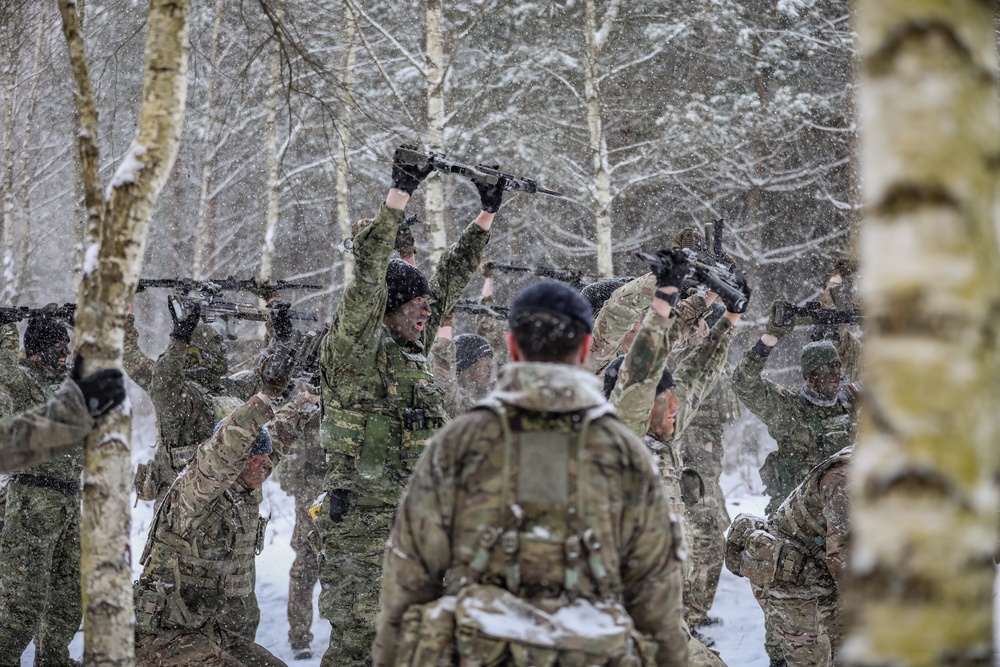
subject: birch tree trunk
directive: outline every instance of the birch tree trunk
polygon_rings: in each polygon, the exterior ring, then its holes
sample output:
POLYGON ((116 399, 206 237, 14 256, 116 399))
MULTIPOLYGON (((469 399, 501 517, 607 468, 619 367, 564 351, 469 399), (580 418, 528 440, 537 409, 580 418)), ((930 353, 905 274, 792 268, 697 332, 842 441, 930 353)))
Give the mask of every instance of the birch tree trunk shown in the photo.
MULTIPOLYGON (((349 173, 348 159, 353 116, 353 104, 345 104, 341 107, 338 131, 338 143, 335 167, 336 171, 336 207, 338 224, 342 240, 351 236, 351 222, 348 177, 349 173)), ((357 21, 349 4, 345 2, 345 22, 343 40, 348 45, 342 65, 342 73, 341 84, 343 92, 348 99, 352 97, 355 79, 357 21)), ((345 251, 342 255, 343 267, 343 285, 347 284, 353 279, 354 255, 345 251)))
MULTIPOLYGON (((444 96, 444 40, 442 32, 443 20, 443 0, 428 0, 426 16, 427 90, 427 148, 432 151, 444 152, 445 101, 444 96)), ((445 211, 444 206, 444 182, 439 173, 433 172, 425 181, 424 189, 425 199, 425 213, 429 239, 429 254, 432 265, 436 266, 448 243, 445 211)))
MULTIPOLYGON (((277 232, 279 212, 279 161, 276 131, 278 99, 280 84, 280 52, 279 43, 275 39, 271 67, 271 78, 267 96, 268 109, 266 121, 266 151, 268 171, 268 200, 264 230, 260 268, 258 277, 261 282, 268 282, 272 279, 275 248, 275 237, 277 232)), ((283 18, 284 10, 278 10, 279 21, 283 18)))
POLYGON ((851 666, 991 665, 994 566, 991 558, 997 539, 997 506, 994 482, 998 450, 997 369, 998 253, 995 224, 1000 139, 993 3, 982 0, 858 0, 857 13, 861 58, 862 168, 867 217, 861 231, 861 293, 869 320, 864 355, 868 385, 860 439, 853 459, 852 568, 857 611, 843 656, 851 666))
MULTIPOLYGON (((143 91, 136 136, 107 190, 107 201, 101 186, 98 167, 98 122, 93 90, 74 0, 59 0, 62 21, 76 86, 80 129, 78 136, 88 218, 88 234, 76 316, 75 350, 84 360, 84 375, 105 367, 121 367, 126 312, 139 278, 151 214, 177 155, 186 100, 190 0, 149 0, 147 12, 143 91)), ((81 530, 84 625, 84 661, 85 665, 126 667, 134 664, 134 622, 129 544, 131 468, 129 439, 131 416, 127 409, 110 413, 85 441, 81 530)))
POLYGON ((219 39, 225 0, 216 0, 214 8, 210 63, 206 79, 206 109, 201 184, 196 232, 192 277, 197 280, 207 278, 210 271, 211 244, 210 240, 215 216, 215 198, 211 192, 212 177, 215 166, 215 156, 217 148, 218 123, 215 107, 215 87, 218 79, 219 63, 219 39))
POLYGON ((611 277, 613 273, 611 204, 613 199, 607 145, 603 124, 603 110, 600 92, 600 78, 599 59, 620 5, 619 0, 612 0, 602 23, 599 28, 595 0, 585 0, 585 26, 587 65, 585 72, 585 95, 589 136, 589 144, 593 173, 592 193, 596 226, 597 260, 597 271, 603 277, 611 277))
POLYGON ((2 261, 0 265, 3 281, 3 304, 11 304, 10 286, 14 284, 14 159, 13 134, 15 121, 14 108, 14 101, 16 94, 16 80, 18 57, 11 50, 12 31, 14 27, 14 9, 12 5, 0 8, 0 85, 3 91, 2 123, 3 127, 0 150, 0 234, 2 261))

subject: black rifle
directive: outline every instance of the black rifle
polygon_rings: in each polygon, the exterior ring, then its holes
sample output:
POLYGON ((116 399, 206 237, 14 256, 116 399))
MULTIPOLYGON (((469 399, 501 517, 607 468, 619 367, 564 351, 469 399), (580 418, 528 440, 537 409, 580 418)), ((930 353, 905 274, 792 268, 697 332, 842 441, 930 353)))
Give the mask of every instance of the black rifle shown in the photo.
MULTIPOLYGON (((195 304, 200 305, 202 322, 211 323, 218 319, 234 319, 265 322, 269 320, 271 315, 270 307, 260 308, 250 304, 227 301, 213 295, 177 295, 172 298, 180 305, 180 312, 172 304, 171 315, 175 320, 183 317, 192 310, 195 304)), ((289 310, 288 315, 291 320, 316 322, 319 318, 317 311, 301 311, 289 310)))
POLYGON ((595 274, 587 273, 577 269, 567 268, 545 267, 531 267, 493 262, 491 268, 498 271, 512 273, 528 273, 541 277, 550 278, 571 284, 578 287, 582 287, 584 283, 584 278, 593 279, 599 278, 595 274))
POLYGON ((412 147, 400 146, 394 153, 394 162, 415 167, 422 170, 428 168, 437 171, 456 174, 469 178, 472 182, 492 186, 500 184, 503 190, 562 197, 562 193, 540 186, 535 180, 517 177, 500 171, 498 169, 480 164, 473 166, 456 161, 439 152, 424 152, 412 147))
POLYGON ((491 306, 487 306, 468 300, 459 300, 455 305, 455 309, 475 315, 483 314, 498 319, 507 319, 509 312, 509 307, 491 306))
POLYGON ((797 306, 788 302, 778 301, 774 305, 774 322, 778 327, 805 325, 810 325, 814 327, 811 337, 813 341, 824 340, 839 340, 839 335, 836 329, 841 325, 862 324, 863 316, 859 308, 854 308, 843 310, 824 308, 820 302, 816 301, 807 302, 801 306, 797 306))
POLYGON ((24 306, 0 307, 0 322, 12 323, 37 317, 47 317, 61 319, 67 322, 70 326, 74 325, 77 305, 73 303, 66 303, 60 306, 54 303, 50 303, 40 308, 33 308, 24 306))
POLYGON ((282 280, 270 282, 261 282, 254 278, 246 280, 241 280, 230 276, 229 278, 200 281, 189 279, 153 279, 143 278, 138 281, 137 292, 141 292, 148 288, 172 288, 182 294, 188 294, 195 292, 206 294, 217 295, 225 291, 243 291, 252 293, 262 298, 267 298, 282 290, 298 289, 315 290, 323 290, 323 285, 303 283, 293 283, 282 280))
MULTIPOLYGON (((746 306, 747 298, 744 293, 734 271, 719 264, 709 264, 703 261, 695 252, 688 249, 679 249, 685 254, 689 266, 689 270, 686 279, 706 287, 730 302, 741 312, 746 306)), ((673 266, 673 260, 670 251, 660 250, 655 254, 636 252, 636 256, 649 264, 653 273, 658 273, 673 266)))

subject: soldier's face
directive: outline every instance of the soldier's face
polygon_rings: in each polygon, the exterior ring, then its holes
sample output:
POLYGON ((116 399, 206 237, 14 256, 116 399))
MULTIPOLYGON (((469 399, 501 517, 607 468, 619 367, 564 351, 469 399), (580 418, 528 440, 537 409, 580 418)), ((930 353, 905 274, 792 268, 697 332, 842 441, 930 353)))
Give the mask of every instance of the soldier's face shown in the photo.
POLYGON ((395 337, 411 341, 419 340, 427 321, 432 314, 428 296, 420 296, 405 303, 394 312, 385 314, 384 322, 395 337))
POLYGON ((818 397, 829 400, 835 397, 839 390, 841 378, 841 364, 831 363, 818 367, 809 374, 805 376, 805 382, 809 390, 818 397))
POLYGON ((675 427, 675 418, 679 405, 679 401, 672 390, 668 389, 655 397, 651 414, 649 431, 655 436, 665 439, 673 434, 675 427))
POLYGON ((273 462, 268 454, 262 454, 249 457, 241 474, 239 479, 249 489, 259 489, 270 475, 273 469, 273 462))

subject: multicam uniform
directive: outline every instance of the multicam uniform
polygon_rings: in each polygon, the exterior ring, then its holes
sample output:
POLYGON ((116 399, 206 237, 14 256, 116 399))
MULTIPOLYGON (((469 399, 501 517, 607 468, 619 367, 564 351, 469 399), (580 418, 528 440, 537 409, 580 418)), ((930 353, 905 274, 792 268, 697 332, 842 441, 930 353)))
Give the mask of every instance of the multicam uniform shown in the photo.
POLYGON ((748 350, 733 373, 733 388, 738 398, 767 426, 769 434, 777 441, 778 449, 768 455, 761 469, 761 478, 770 497, 766 512, 771 513, 802 480, 812 467, 854 441, 857 429, 858 391, 854 385, 844 384, 834 400, 822 402, 808 396, 803 389, 796 391, 762 378, 761 373, 767 360, 755 347, 748 350))
POLYGON ((79 387, 73 381, 66 381, 45 403, 29 410, 0 419, 0 472, 7 473, 37 464, 58 455, 67 453, 79 445, 93 429, 95 421, 89 413, 79 387))
POLYGON ((737 574, 750 578, 754 593, 764 612, 788 667, 829 667, 841 643, 843 630, 838 612, 838 588, 842 587, 850 533, 849 522, 848 467, 853 447, 847 447, 812 469, 804 480, 765 521, 745 514, 737 517, 729 536, 727 563, 737 574))
MULTIPOLYGON (((19 665, 21 654, 34 637, 38 637, 38 657, 43 664, 70 665, 68 647, 79 627, 82 617, 80 571, 80 480, 83 450, 79 444, 68 451, 17 472, 10 480, 4 528, 0 540, 0 665, 12 667, 19 665)), ((46 403, 66 374, 66 369, 52 370, 38 362, 17 359, 17 351, 4 346, 0 353, 0 385, 7 389, 17 413, 46 403)))
POLYGON ((260 616, 255 595, 255 555, 261 552, 266 522, 259 514, 262 491, 249 489, 238 481, 260 429, 273 418, 269 428, 277 455, 297 436, 316 408, 297 398, 275 415, 270 401, 260 393, 235 410, 218 431, 197 448, 194 460, 173 484, 158 509, 142 556, 143 572, 135 586, 137 665, 161 667, 184 667, 195 664, 266 667, 285 664, 253 642, 260 616))
MULTIPOLYGON (((385 575, 374 660, 375 667, 389 667, 413 649, 414 630, 401 628, 404 618, 420 617, 421 606, 445 595, 459 595, 455 620, 461 624, 462 599, 475 602, 504 595, 549 610, 561 608, 566 594, 578 604, 621 604, 639 630, 653 641, 641 664, 686 666, 686 642, 680 612, 680 575, 669 507, 648 454, 634 435, 612 416, 593 375, 582 369, 543 363, 512 363, 503 370, 497 389, 480 408, 462 416, 434 437, 416 470, 398 512, 385 559, 385 575)), ((514 641, 465 641, 459 628, 455 649, 473 664, 514 665, 514 652, 529 664, 552 664, 561 652, 527 647, 514 641)), ((599 647, 593 647, 589 659, 578 664, 604 664, 599 647)), ((452 645, 452 632, 443 639, 452 645)))
POLYGON ((323 541, 320 610, 332 625, 330 645, 322 665, 368 665, 374 632, 383 552, 397 502, 427 439, 447 421, 442 391, 433 381, 424 352, 430 345, 445 314, 451 311, 479 263, 490 233, 471 223, 456 244, 443 255, 430 285, 431 318, 427 321, 420 342, 397 341, 382 322, 387 301, 386 272, 403 212, 382 206, 375 220, 361 227, 354 238, 355 279, 347 286, 321 350, 324 413, 320 435, 330 463, 323 486, 328 493, 315 525, 323 541), (347 496, 346 511, 337 523, 331 517, 331 492, 347 496))

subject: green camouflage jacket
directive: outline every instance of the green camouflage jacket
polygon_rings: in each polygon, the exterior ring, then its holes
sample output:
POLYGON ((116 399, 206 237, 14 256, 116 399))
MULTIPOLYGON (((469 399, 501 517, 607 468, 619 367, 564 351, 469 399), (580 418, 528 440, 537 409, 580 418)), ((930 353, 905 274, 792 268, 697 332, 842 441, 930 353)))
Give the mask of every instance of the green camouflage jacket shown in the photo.
MULTIPOLYGON (((19 359, 16 351, 5 345, 0 347, 0 386, 5 388, 11 399, 14 413, 20 413, 44 404, 52 395, 68 374, 68 368, 64 367, 55 371, 40 363, 26 359, 19 359)), ((79 483, 83 460, 83 446, 76 446, 20 471, 22 474, 75 484, 79 483)))
POLYGON ((766 511, 772 512, 804 478, 812 468, 844 447, 853 444, 857 431, 858 393, 854 385, 843 385, 835 400, 828 405, 821 405, 807 398, 801 389, 797 390, 784 387, 760 376, 768 358, 750 347, 733 373, 733 386, 737 398, 767 426, 769 434, 777 441, 777 451, 770 453, 761 469, 761 478, 771 499, 766 511))
MULTIPOLYGON (((593 334, 594 339, 586 367, 599 375, 609 363, 622 353, 623 339, 650 306, 656 289, 656 279, 654 274, 648 273, 624 285, 613 293, 597 315, 593 334)), ((671 347, 676 355, 691 344, 690 339, 696 331, 698 322, 707 307, 704 299, 697 295, 682 299, 674 309, 679 324, 671 329, 671 347)))
POLYGON ((247 634, 247 620, 233 610, 246 609, 246 601, 255 591, 255 556, 263 547, 265 520, 259 516, 262 491, 247 489, 239 480, 259 430, 269 422, 276 459, 289 445, 288 438, 295 437, 317 408, 298 396, 275 415, 269 401, 259 393, 236 409, 217 432, 199 446, 193 461, 175 481, 159 507, 142 556, 143 572, 135 586, 137 634, 156 634, 165 629, 200 630, 217 625, 239 634, 247 634))
MULTIPOLYGON (((497 388, 486 401, 496 407, 476 409, 456 419, 432 438, 399 506, 385 555, 381 603, 374 653, 375 667, 393 666, 402 616, 409 606, 433 601, 447 592, 452 594, 467 581, 459 573, 468 572, 486 527, 503 527, 511 507, 502 509, 506 441, 496 409, 504 410, 520 441, 519 455, 531 450, 524 435, 544 424, 560 421, 580 423, 581 413, 608 409, 596 377, 582 368, 542 363, 510 363, 503 370, 497 388)), ((609 412, 591 420, 578 459, 563 453, 564 460, 582 461, 586 467, 575 475, 584 503, 580 523, 593 531, 593 539, 600 544, 599 556, 610 580, 611 595, 623 603, 638 629, 658 644, 657 665, 687 665, 686 637, 682 628, 680 572, 672 521, 662 486, 647 449, 609 412)), ((523 590, 550 591, 556 597, 564 579, 565 546, 542 531, 532 548, 522 534, 519 550, 531 549, 535 559, 521 558, 520 580, 523 590)), ((559 487, 539 479, 515 457, 511 465, 516 476, 516 503, 530 520, 536 512, 530 496, 559 487)), ((503 552, 497 548, 491 558, 483 583, 492 583, 505 569, 503 552)), ((530 438, 538 455, 552 460, 558 451, 546 451, 547 439, 530 438)), ((582 596, 593 599, 583 588, 586 575, 580 575, 582 596)), ((566 504, 570 499, 545 501, 566 504)))
POLYGON ((76 448, 92 430, 95 422, 87 410, 82 393, 74 382, 67 380, 45 403, 34 408, 0 420, 0 472, 7 473, 40 463, 55 456, 64 454, 76 448))
POLYGON ((151 387, 155 362, 143 353, 139 345, 139 335, 133 314, 128 314, 124 328, 125 334, 123 350, 123 367, 131 379, 146 392, 151 392, 151 387))
POLYGON ((383 324, 387 295, 385 276, 403 212, 382 206, 373 222, 360 226, 354 238, 354 280, 346 287, 321 348, 323 402, 322 443, 328 454, 329 468, 324 484, 325 489, 344 489, 352 492, 352 502, 358 506, 395 505, 428 437, 447 421, 442 392, 433 380, 425 354, 434 339, 443 317, 450 312, 479 264, 490 233, 471 223, 456 243, 443 254, 430 285, 430 303, 432 314, 419 341, 397 341, 383 324))

